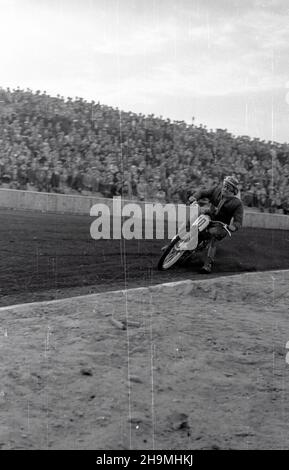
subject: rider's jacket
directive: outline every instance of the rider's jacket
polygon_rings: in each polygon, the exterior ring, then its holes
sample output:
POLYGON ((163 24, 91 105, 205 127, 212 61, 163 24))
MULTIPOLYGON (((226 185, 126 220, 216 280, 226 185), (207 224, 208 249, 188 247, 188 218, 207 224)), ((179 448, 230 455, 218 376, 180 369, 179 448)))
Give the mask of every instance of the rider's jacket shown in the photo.
POLYGON ((243 220, 243 205, 241 201, 238 197, 234 197, 230 199, 222 199, 222 185, 218 185, 207 189, 200 189, 196 191, 193 195, 196 200, 207 198, 213 207, 211 212, 212 220, 218 220, 229 225, 233 217, 234 226, 238 229, 242 226, 243 220))

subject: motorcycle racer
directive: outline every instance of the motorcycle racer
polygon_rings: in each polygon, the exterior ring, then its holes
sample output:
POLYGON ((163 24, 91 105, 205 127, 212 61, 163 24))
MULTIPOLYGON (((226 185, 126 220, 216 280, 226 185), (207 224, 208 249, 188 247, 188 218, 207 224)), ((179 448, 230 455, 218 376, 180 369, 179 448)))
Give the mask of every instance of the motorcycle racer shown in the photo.
POLYGON ((212 219, 212 222, 208 229, 206 234, 210 239, 204 264, 201 270, 202 273, 211 273, 216 254, 216 243, 227 236, 227 231, 219 224, 214 225, 213 221, 220 221, 228 225, 228 227, 231 232, 235 232, 242 227, 243 219, 243 204, 239 197, 237 197, 239 190, 238 186, 239 184, 237 179, 233 176, 226 176, 221 184, 212 187, 207 189, 200 189, 193 193, 189 198, 189 203, 192 203, 206 197, 210 203, 209 213, 212 219))

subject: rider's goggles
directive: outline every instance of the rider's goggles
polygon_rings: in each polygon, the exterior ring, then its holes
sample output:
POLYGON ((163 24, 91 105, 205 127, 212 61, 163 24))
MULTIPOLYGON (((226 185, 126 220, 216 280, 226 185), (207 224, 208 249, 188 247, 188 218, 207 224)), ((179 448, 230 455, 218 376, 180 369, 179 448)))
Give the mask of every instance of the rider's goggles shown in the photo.
POLYGON ((223 185, 223 189, 230 192, 234 193, 236 192, 236 188, 229 183, 228 182, 224 182, 223 185))

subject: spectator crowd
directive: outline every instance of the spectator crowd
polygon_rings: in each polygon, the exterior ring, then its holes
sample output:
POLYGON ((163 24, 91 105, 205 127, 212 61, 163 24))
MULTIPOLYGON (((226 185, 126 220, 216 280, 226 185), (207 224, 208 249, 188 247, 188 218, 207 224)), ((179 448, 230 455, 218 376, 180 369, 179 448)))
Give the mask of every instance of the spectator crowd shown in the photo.
POLYGON ((289 214, 289 144, 266 141, 246 136, 235 137, 225 129, 210 130, 201 125, 188 124, 183 121, 173 121, 152 115, 147 116, 117 109, 79 98, 50 97, 46 92, 17 89, 0 89, 0 187, 15 189, 109 197, 119 195, 127 199, 168 202, 186 202, 189 190, 219 182, 226 174, 234 174, 240 181, 241 197, 245 205, 259 210, 289 214))

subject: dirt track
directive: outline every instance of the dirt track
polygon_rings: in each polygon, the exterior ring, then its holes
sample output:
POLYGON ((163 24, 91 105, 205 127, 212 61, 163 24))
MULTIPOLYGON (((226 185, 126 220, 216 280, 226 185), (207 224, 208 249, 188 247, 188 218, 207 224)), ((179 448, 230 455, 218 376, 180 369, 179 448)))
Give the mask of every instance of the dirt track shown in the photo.
MULTIPOLYGON (((62 298, 77 295, 138 286, 146 286, 181 279, 196 279, 201 277, 198 273, 200 261, 165 272, 157 272, 156 267, 163 241, 112 241, 108 240, 96 241, 90 238, 90 225, 93 219, 89 217, 4 210, 0 210, 0 306, 18 303, 62 298)), ((215 271, 212 277, 245 271, 289 268, 289 233, 285 231, 243 229, 238 234, 220 244, 215 271)))
MULTIPOLYGON (((231 240, 220 245, 215 274, 181 286, 143 289, 62 300, 58 302, 0 308, 0 345, 2 356, 2 373, 0 391, 1 428, 0 433, 0 449, 232 449, 289 449, 288 420, 289 365, 285 361, 288 332, 288 272, 251 273, 229 277, 218 277, 224 274, 289 267, 288 232, 244 229, 231 240), (114 320, 134 322, 124 329, 114 320)), ((90 217, 85 217, 10 211, 0 211, 1 259, 0 284, 2 305, 53 299, 135 286, 147 286, 179 279, 197 279, 200 262, 160 274, 155 268, 163 241, 129 242, 94 241, 89 236, 90 217)))
POLYGON ((213 287, 208 280, 175 287, 140 289, 126 293, 105 294, 64 300, 60 302, 4 309, 0 309, 1 327, 0 332, 2 363, 0 398, 1 420, 0 447, 4 449, 188 449, 288 449, 289 445, 289 366, 285 361, 288 334, 289 272, 258 273, 215 279, 213 287), (118 328, 116 321, 134 321, 126 330, 118 328))

